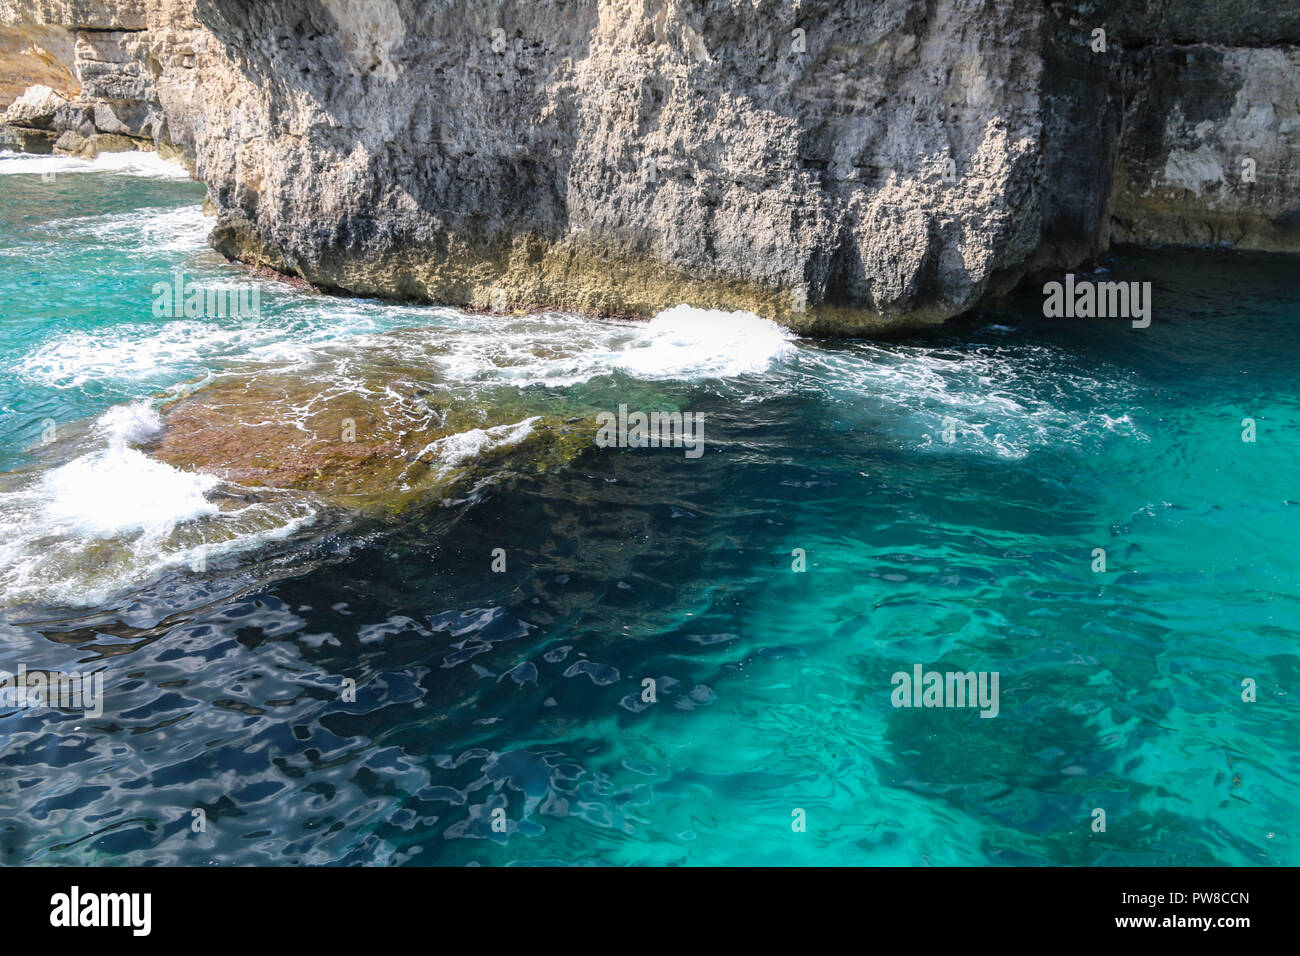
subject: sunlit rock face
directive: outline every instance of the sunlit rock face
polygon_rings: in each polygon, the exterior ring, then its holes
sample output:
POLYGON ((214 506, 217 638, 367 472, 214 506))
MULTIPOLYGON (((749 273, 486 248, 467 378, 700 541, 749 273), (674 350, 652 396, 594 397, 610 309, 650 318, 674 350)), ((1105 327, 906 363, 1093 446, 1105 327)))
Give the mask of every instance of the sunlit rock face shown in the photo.
POLYGON ((176 151, 206 184, 217 215, 213 244, 230 256, 302 276, 323 287, 393 297, 501 308, 534 305, 605 314, 651 314, 677 303, 758 312, 810 333, 874 332, 939 321, 1006 290, 1031 270, 1070 268, 1119 240, 1295 250, 1300 178, 1296 155, 1300 2, 1286 0, 1259 12, 1221 3, 1031 3, 811 0, 794 6, 774 0, 525 0, 489 5, 469 0, 147 0, 94 4, 0 0, 0 53, 30 36, 15 73, 50 87, 70 100, 47 133, 10 125, 3 140, 87 155, 102 149, 152 145, 176 151))
POLYGON ((1018 268, 1034 251, 1040 231, 1039 9, 986 8, 978 31, 958 4, 812 2, 794 13, 784 4, 622 2, 509 4, 500 10, 473 3, 210 4, 199 9, 226 51, 260 90, 240 116, 250 148, 217 144, 204 151, 199 173, 217 186, 217 247, 233 255, 304 273, 321 285, 455 302, 541 303, 589 311, 651 314, 675 302, 755 311, 807 330, 861 331, 942 319, 976 302, 999 272, 1018 268), (300 121, 285 123, 290 98, 300 121), (298 229, 303 215, 323 228, 298 229))

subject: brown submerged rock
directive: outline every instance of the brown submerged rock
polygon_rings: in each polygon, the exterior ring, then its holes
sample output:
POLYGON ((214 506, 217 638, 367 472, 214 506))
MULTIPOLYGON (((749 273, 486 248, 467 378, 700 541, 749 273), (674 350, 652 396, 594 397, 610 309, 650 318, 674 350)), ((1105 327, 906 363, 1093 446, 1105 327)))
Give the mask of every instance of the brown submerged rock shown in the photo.
POLYGON ((504 471, 541 472, 564 465, 589 444, 594 427, 529 413, 509 402, 490 409, 436 387, 413 386, 410 380, 386 380, 382 368, 367 368, 354 383, 323 385, 301 370, 261 371, 219 379, 164 408, 162 433, 144 450, 176 468, 210 474, 239 486, 300 492, 342 506, 370 511, 401 511, 415 502, 468 493, 479 481, 504 471))

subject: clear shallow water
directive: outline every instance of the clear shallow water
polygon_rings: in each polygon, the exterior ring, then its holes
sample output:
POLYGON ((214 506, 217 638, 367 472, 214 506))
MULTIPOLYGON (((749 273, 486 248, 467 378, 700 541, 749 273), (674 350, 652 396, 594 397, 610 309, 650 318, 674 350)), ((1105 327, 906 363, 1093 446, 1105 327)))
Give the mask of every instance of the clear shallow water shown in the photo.
POLYGON ((1123 253, 1107 263, 1113 277, 1155 282, 1154 324, 1042 320, 1035 294, 929 334, 886 344, 797 341, 758 319, 673 312, 646 326, 554 315, 505 319, 308 295, 265 281, 258 320, 154 319, 151 288, 177 268, 208 282, 255 282, 205 248, 200 187, 156 168, 90 169, 66 160, 0 160, 0 468, 1 667, 105 674, 105 712, 0 711, 0 860, 50 863, 1161 864, 1294 865, 1300 760, 1295 749, 1300 498, 1295 452, 1300 278, 1288 260, 1191 253, 1123 253), (163 466, 139 450, 162 396, 233 375, 301 368, 327 393, 373 386, 375 369, 426 363, 437 386, 484 403, 552 409, 664 405, 705 412, 705 456, 689 461, 679 449, 590 449, 561 471, 488 482, 459 502, 428 502, 394 520, 351 514, 305 499, 260 504, 257 514, 213 514, 213 482, 163 466), (892 708, 890 675, 913 666, 1000 672, 1000 716, 982 721, 973 710, 892 708), (659 703, 640 704, 642 678, 659 680, 659 703), (1243 677, 1258 682, 1258 702, 1240 702, 1243 677), (493 548, 507 549, 507 572, 490 573, 493 548), (807 573, 791 572, 792 548, 807 550, 807 573), (794 807, 808 812, 807 833, 790 832, 794 807), (1107 833, 1089 831, 1095 807, 1107 810, 1107 833), (1258 442, 1240 441, 1245 416, 1257 420, 1258 442), (1107 549, 1107 573, 1090 571, 1095 547, 1107 549), (506 809, 508 835, 490 829, 496 807, 506 809), (340 701, 342 680, 357 681, 356 702, 340 701), (207 812, 207 832, 192 833, 193 808, 207 812), (189 566, 196 546, 211 556, 204 571, 189 566), (60 438, 39 444, 49 419, 60 438))

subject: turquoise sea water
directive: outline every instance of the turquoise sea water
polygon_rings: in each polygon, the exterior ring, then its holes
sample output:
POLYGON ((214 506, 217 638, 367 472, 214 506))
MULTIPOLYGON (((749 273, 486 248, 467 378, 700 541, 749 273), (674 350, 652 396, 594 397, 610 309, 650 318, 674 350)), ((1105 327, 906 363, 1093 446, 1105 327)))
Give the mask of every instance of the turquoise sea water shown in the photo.
POLYGON ((0 860, 10 863, 435 864, 1295 865, 1300 777, 1295 699, 1300 676, 1300 470, 1297 466, 1300 274, 1292 260, 1208 252, 1120 251, 1103 263, 1106 278, 1153 282, 1154 322, 1044 320, 1036 290, 927 334, 881 343, 800 341, 757 318, 676 311, 643 326, 558 315, 504 318, 306 294, 230 265, 206 248, 201 186, 143 159, 91 167, 70 160, 0 157, 0 633, 0 668, 103 674, 103 715, 40 708, 0 710, 0 860), (666 405, 705 413, 705 450, 589 448, 561 471, 488 480, 460 499, 429 501, 394 519, 355 514, 310 500, 261 503, 237 520, 210 505, 225 489, 153 461, 136 447, 164 396, 228 375, 301 368, 326 398, 375 372, 394 352, 428 361, 430 383, 491 403, 517 397, 541 409, 666 405), (923 669, 998 672, 1001 709, 993 720, 970 709, 893 708, 891 674, 923 669), (178 271, 208 283, 258 283, 262 314, 248 318, 155 318, 152 287, 178 271), (658 702, 641 701, 643 679, 657 681, 658 702), (509 555, 505 573, 491 572, 493 548, 509 555))

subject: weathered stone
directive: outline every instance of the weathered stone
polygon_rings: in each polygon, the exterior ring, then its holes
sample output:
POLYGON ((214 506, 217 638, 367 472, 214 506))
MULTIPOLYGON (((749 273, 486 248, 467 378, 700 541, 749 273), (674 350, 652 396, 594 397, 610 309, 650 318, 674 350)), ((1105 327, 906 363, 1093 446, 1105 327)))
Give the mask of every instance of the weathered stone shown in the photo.
POLYGON ((48 130, 41 130, 4 125, 0 125, 0 147, 33 154, 52 154, 58 134, 48 130))
POLYGON ((139 140, 116 134, 96 134, 86 137, 72 131, 68 131, 61 135, 54 145, 54 152, 68 154, 84 159, 93 159, 102 153, 115 152, 127 152, 139 149, 143 143, 139 140))
POLYGON ((1137 60, 1151 78, 1128 104, 1112 207, 1113 235, 1117 241, 1195 245, 1225 244, 1239 248, 1300 252, 1300 63, 1300 51, 1198 45, 1179 49, 1178 55, 1158 57, 1146 50, 1137 60))
MULTIPOLYGON (((1134 236, 1127 169, 1140 150, 1131 113, 1143 90, 1159 90, 1166 105, 1196 94, 1160 68, 1181 50, 1144 47, 1145 38, 1211 29, 1197 12, 1153 3, 1136 11, 1122 4, 804 3, 795 14, 774 3, 543 2, 487 11, 465 1, 431 9, 406 2, 262 5, 211 0, 199 16, 253 87, 231 137, 217 139, 210 115, 198 162, 220 212, 213 244, 230 255, 304 275, 321 286, 375 294, 480 304, 498 298, 594 311, 652 313, 674 302, 755 310, 806 332, 866 332, 941 320, 1009 287, 1031 269, 1069 267, 1106 249, 1114 224, 1122 239, 1134 236), (1091 50, 1093 24, 1113 27, 1107 51, 1091 50)), ((1254 223, 1230 236, 1242 248, 1290 248, 1280 230, 1263 227, 1300 193, 1300 169, 1282 161, 1294 148, 1284 135, 1272 144, 1274 178, 1244 200, 1236 214, 1254 223)), ((1228 11, 1216 20, 1222 43, 1287 43, 1299 4, 1285 3, 1273 35, 1265 18, 1228 11)), ((1186 225, 1155 218, 1139 241, 1210 241, 1220 211, 1189 203, 1186 225)), ((1295 109, 1300 73, 1274 65, 1255 82, 1261 99, 1283 115, 1295 109)), ((1248 107, 1228 140, 1267 137, 1248 107)), ((1240 87, 1236 71, 1220 66, 1217 83, 1240 87)))
POLYGON ((106 30, 119 29, 143 30, 146 26, 149 0, 6 0, 0 7, 0 25, 8 26, 35 25, 55 25, 72 29, 106 30))
POLYGON ((35 85, 30 87, 6 109, 3 120, 7 125, 46 130, 52 130, 56 114, 66 103, 66 99, 51 88, 41 85, 35 85))
POLYGON ((56 113, 53 125, 56 130, 77 132, 83 137, 93 135, 97 130, 94 121, 95 106, 78 100, 65 103, 56 113))
POLYGON ((67 129, 57 135, 57 139, 53 144, 53 150, 61 154, 76 155, 83 145, 88 141, 88 137, 77 130, 67 129))
POLYGON ((32 85, 44 85, 66 96, 77 94, 80 86, 72 66, 74 59, 74 34, 64 27, 39 25, 27 23, 11 24, 4 16, 6 8, 0 4, 0 109, 8 106, 32 85))

